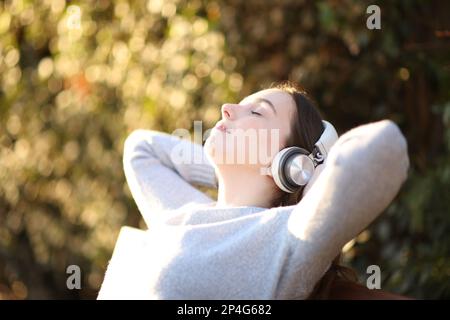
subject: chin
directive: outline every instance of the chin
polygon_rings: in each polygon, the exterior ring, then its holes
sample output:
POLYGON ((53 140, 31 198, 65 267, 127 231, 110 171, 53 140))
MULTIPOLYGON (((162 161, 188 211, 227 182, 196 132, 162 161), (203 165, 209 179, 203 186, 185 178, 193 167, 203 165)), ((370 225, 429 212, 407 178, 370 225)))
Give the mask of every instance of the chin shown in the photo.
POLYGON ((210 137, 209 138, 205 140, 204 149, 204 151, 208 158, 213 159, 214 155, 214 147, 210 137))
POLYGON ((204 146, 204 150, 206 155, 209 159, 210 161, 216 165, 217 165, 224 163, 220 161, 222 161, 221 156, 226 151, 222 150, 217 150, 217 147, 215 142, 215 138, 210 136, 205 142, 204 146))

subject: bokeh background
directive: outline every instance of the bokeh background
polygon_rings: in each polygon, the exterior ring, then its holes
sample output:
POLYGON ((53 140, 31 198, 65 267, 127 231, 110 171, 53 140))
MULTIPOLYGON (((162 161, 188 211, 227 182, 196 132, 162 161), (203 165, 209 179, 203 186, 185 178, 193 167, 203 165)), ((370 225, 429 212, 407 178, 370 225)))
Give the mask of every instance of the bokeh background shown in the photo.
POLYGON ((172 131, 177 128, 193 129, 193 120, 203 120, 204 131, 220 118, 220 106, 225 102, 234 102, 279 80, 290 79, 303 85, 316 100, 324 116, 334 123, 340 134, 357 125, 386 118, 395 120, 407 138, 411 161, 410 176, 396 199, 374 224, 345 247, 345 263, 358 270, 361 281, 365 281, 367 266, 375 263, 382 268, 382 289, 418 298, 450 298, 450 2, 409 0, 401 1, 290 1, 232 0, 226 1, 174 0, 120 1, 8 0, 0 3, 0 299, 95 299, 121 226, 145 227, 127 186, 122 168, 123 141, 131 131, 138 128, 172 131), (66 268, 72 264, 80 265, 82 272, 82 290, 68 290, 66 268), (366 7, 376 3, 381 9, 381 30, 368 30, 366 7))

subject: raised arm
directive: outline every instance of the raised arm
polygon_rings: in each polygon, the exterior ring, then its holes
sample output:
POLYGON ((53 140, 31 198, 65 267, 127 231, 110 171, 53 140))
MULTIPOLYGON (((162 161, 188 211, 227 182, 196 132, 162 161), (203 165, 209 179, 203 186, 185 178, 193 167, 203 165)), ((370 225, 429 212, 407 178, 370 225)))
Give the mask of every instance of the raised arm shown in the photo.
POLYGON ((205 156, 201 145, 161 132, 150 130, 139 129, 132 132, 126 139, 124 145, 123 163, 126 179, 134 199, 147 225, 162 211, 176 209, 189 202, 205 203, 213 201, 208 196, 195 188, 190 184, 196 184, 215 187, 216 183, 214 169, 205 156))
POLYGON ((406 140, 396 124, 389 120, 383 120, 354 128, 341 136, 331 150, 323 171, 309 191, 292 212, 288 225, 292 243, 293 253, 291 261, 295 264, 294 269, 305 290, 304 295, 309 294, 313 287, 327 269, 331 262, 339 253, 344 245, 370 224, 393 200, 407 176, 409 165, 406 140))

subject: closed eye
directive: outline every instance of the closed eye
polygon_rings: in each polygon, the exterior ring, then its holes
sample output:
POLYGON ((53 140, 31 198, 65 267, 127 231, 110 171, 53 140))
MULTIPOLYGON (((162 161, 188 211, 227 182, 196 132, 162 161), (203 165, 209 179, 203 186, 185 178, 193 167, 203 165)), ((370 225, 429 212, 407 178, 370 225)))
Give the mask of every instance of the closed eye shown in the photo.
POLYGON ((254 111, 251 111, 251 113, 259 116, 262 116, 262 114, 254 111))

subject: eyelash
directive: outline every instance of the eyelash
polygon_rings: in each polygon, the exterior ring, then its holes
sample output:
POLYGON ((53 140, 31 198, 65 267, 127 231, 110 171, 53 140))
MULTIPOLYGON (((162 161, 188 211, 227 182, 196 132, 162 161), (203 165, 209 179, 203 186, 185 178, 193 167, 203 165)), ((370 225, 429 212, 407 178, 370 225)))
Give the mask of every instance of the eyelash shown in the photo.
POLYGON ((262 116, 262 114, 254 111, 251 111, 251 113, 259 116, 262 116))

